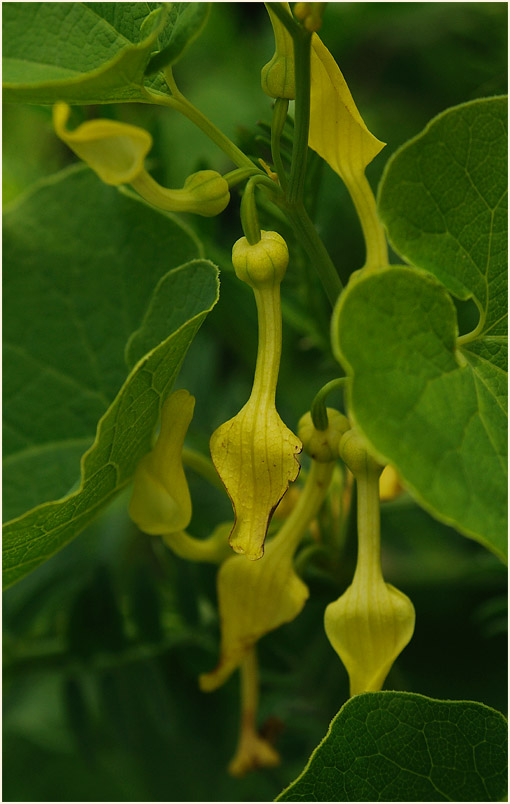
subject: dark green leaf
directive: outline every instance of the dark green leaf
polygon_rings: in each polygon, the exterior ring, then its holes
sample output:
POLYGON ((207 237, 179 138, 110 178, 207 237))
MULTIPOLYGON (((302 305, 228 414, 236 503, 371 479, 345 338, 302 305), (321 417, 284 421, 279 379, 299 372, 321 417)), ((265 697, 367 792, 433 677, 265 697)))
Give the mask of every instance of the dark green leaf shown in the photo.
POLYGON ((182 55, 187 48, 199 35, 207 21, 210 4, 205 2, 189 2, 183 3, 177 2, 171 4, 168 22, 159 37, 160 51, 151 57, 146 72, 151 75, 166 66, 175 63, 182 55))
POLYGON ((207 260, 193 260, 167 273, 168 269, 197 254, 198 245, 173 217, 159 213, 125 193, 103 186, 89 171, 81 168, 67 171, 58 179, 44 182, 7 212, 4 239, 5 270, 4 367, 4 445, 6 464, 4 493, 18 516, 34 505, 66 495, 78 476, 78 454, 97 437, 83 458, 81 486, 63 500, 43 505, 7 525, 4 537, 4 570, 7 583, 12 583, 70 540, 130 478, 141 455, 148 450, 162 399, 169 392, 188 346, 206 314, 217 300, 217 271, 207 260), (130 335, 141 325, 145 350, 139 348, 128 379, 123 353, 130 335), (170 311, 155 307, 151 296, 156 287, 155 299, 163 287, 172 303, 170 311), (60 468, 46 473, 46 459, 60 458, 60 468))
POLYGON ((410 693, 380 692, 355 696, 346 703, 332 722, 327 735, 314 752, 302 774, 275 800, 289 801, 506 801, 507 735, 507 722, 500 713, 479 703, 464 701, 441 701, 410 693))
POLYGON ((455 296, 461 299, 473 298, 480 310, 479 334, 498 336, 506 333, 507 185, 507 99, 499 97, 474 101, 449 109, 434 119, 420 135, 403 146, 388 163, 379 189, 379 212, 387 228, 390 241, 398 253, 411 263, 435 274, 455 296))

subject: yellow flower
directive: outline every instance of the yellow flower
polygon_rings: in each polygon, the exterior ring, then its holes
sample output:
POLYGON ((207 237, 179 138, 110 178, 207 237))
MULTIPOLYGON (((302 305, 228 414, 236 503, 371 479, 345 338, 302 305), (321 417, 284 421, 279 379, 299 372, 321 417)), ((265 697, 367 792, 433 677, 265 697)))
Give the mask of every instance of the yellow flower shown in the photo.
POLYGON ((190 494, 182 463, 182 450, 185 436, 193 415, 195 400, 185 389, 172 393, 164 403, 161 413, 161 428, 156 442, 152 450, 139 461, 135 474, 132 495, 129 507, 129 513, 132 519, 143 532, 153 535, 160 535, 182 531, 187 527, 191 519, 192 510, 190 494))
POLYGON ((152 136, 144 129, 121 122, 99 119, 83 123, 72 132, 66 128, 71 108, 65 103, 56 103, 53 109, 54 126, 57 134, 106 184, 115 185, 129 184, 147 201, 160 209, 177 212, 189 212, 208 217, 215 216, 225 209, 231 199, 227 180, 217 172, 212 170, 199 171, 187 177, 183 188, 173 189, 162 187, 144 169, 144 160, 152 146, 152 136))
POLYGON ((327 493, 336 461, 320 462, 312 460, 311 467, 304 487, 294 508, 276 536, 268 542, 264 556, 260 561, 250 562, 239 556, 233 556, 225 561, 219 570, 217 582, 221 630, 220 662, 213 671, 200 677, 201 690, 210 691, 220 687, 244 659, 259 639, 267 633, 292 620, 300 613, 309 595, 308 588, 294 570, 293 557, 299 543, 310 522, 317 514, 327 493))
POLYGON ((318 35, 314 34, 312 38, 309 146, 319 154, 341 177, 347 183, 352 173, 363 172, 367 166, 385 145, 370 133, 357 108, 347 84, 337 63, 318 35))
POLYGON ((411 639, 414 631, 415 615, 413 604, 405 594, 383 580, 380 558, 380 523, 378 485, 381 468, 368 454, 361 438, 355 430, 349 430, 340 441, 340 455, 357 479, 358 519, 358 556, 355 574, 351 585, 341 597, 326 608, 324 621, 326 633, 330 642, 344 664, 349 674, 351 696, 362 692, 380 690, 394 661, 411 639))
POLYGON ((68 104, 60 102, 53 106, 53 120, 56 133, 78 156, 96 172, 103 182, 110 185, 130 184, 144 169, 144 160, 152 146, 152 137, 148 132, 138 127, 115 121, 102 119, 84 122, 73 131, 68 131, 67 126, 71 110, 68 104))
POLYGON ((287 490, 289 483, 296 479, 300 468, 295 456, 301 451, 301 442, 284 424, 274 406, 281 351, 281 327, 280 284, 288 264, 288 251, 284 240, 277 232, 263 232, 260 242, 251 246, 244 236, 234 244, 232 259, 237 276, 253 288, 258 311, 259 329, 259 345, 253 387, 249 400, 237 415, 219 427, 213 434, 210 441, 210 449, 213 462, 233 503, 236 519, 230 539, 231 548, 253 560, 260 559, 264 551, 264 542, 272 513, 287 490))

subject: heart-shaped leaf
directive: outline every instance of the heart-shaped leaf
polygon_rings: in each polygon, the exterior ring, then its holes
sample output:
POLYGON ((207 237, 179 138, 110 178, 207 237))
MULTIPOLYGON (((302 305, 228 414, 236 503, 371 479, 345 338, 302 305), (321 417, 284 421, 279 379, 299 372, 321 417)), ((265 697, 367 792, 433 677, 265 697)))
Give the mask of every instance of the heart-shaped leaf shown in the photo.
MULTIPOLYGON (((177 60, 202 29, 206 21, 209 7, 208 3, 74 3, 10 3, 3 9, 3 75, 5 100, 44 104, 62 100, 72 104, 87 104, 135 101, 150 102, 151 98, 145 87, 147 69, 153 72, 177 60)), ((155 79, 150 79, 148 85, 153 88, 155 79)))
POLYGON ((430 275, 412 268, 397 266, 353 279, 342 296, 334 318, 337 354, 353 379, 350 397, 351 410, 356 422, 382 461, 394 464, 416 499, 435 516, 481 542, 502 558, 506 553, 506 415, 501 403, 499 383, 487 382, 467 357, 467 348, 456 349, 457 328, 455 307, 445 288, 430 275))
POLYGON ((406 144, 389 160, 379 188, 378 208, 393 247, 407 261, 436 275, 451 292, 460 299, 473 298, 480 311, 480 323, 476 335, 497 336, 506 334, 507 198, 507 99, 500 97, 473 101, 448 110, 434 119, 421 134, 406 144))
POLYGON ((315 750, 303 772, 276 800, 281 801, 371 801, 502 801, 506 795, 507 741, 507 723, 502 714, 480 703, 465 701, 444 701, 406 692, 365 693, 351 698, 335 717, 325 738, 315 750))
POLYGON ((338 304, 333 323, 333 344, 338 358, 353 376, 351 401, 353 416, 374 450, 383 459, 394 464, 419 502, 437 517, 482 542, 503 558, 506 554, 506 401, 507 397, 506 340, 506 99, 496 98, 457 106, 436 118, 419 137, 407 144, 390 160, 381 185, 378 204, 393 246, 407 259, 437 276, 445 285, 412 268, 391 268, 369 276, 354 277, 338 304), (455 309, 444 287, 462 299, 473 298, 481 314, 476 330, 458 338, 455 309))

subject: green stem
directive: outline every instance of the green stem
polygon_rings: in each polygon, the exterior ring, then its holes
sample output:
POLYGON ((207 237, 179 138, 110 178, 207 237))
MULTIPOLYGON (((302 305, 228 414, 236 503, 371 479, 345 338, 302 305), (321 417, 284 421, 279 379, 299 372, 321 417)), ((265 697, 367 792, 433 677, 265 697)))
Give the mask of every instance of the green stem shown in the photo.
POLYGON ((261 175, 260 170, 254 167, 251 168, 248 167, 244 168, 237 168, 223 175, 223 177, 227 182, 230 189, 255 175, 261 175))
POLYGON ((255 187, 260 184, 275 193, 281 193, 281 191, 275 182, 270 179, 265 174, 252 176, 247 183, 242 198, 240 212, 242 225, 244 234, 250 245, 254 245, 260 241, 261 237, 260 229, 255 198, 255 187))
POLYGON ((310 73, 311 33, 303 29, 297 29, 293 36, 295 64, 295 75, 296 89, 294 138, 291 167, 287 195, 287 199, 290 205, 294 205, 302 201, 306 171, 306 162, 308 145, 310 110, 310 73))
POLYGON ((251 159, 247 156, 220 130, 201 112, 187 100, 178 88, 175 82, 171 68, 164 69, 165 79, 172 93, 172 97, 148 91, 153 103, 174 108, 185 116, 205 133, 238 167, 246 167, 258 169, 251 159))
POLYGON ((280 185, 285 193, 287 187, 287 180, 280 150, 280 143, 281 137, 286 121, 289 101, 287 99, 279 98, 275 102, 273 112, 273 116, 271 130, 271 150, 273 163, 279 178, 280 185))
POLYGON ((299 203, 295 206, 285 206, 284 210, 297 238, 306 252, 314 268, 316 269, 332 307, 334 307, 343 286, 339 276, 328 252, 309 217, 303 204, 299 203))
POLYGON ((357 564, 353 584, 357 581, 366 584, 373 584, 382 579, 380 539, 380 516, 379 483, 380 467, 376 467, 368 458, 366 472, 356 474, 357 486, 358 551, 357 564))
POLYGON ((299 544, 310 523, 317 515, 328 492, 336 462, 320 462, 312 460, 309 472, 303 489, 293 510, 274 538, 273 545, 286 552, 295 550, 299 544))
POLYGON ((327 396, 333 391, 344 386, 348 379, 347 377, 342 377, 333 380, 324 385, 315 396, 312 402, 311 409, 311 415, 314 426, 317 430, 326 430, 328 427, 328 419, 325 401, 327 396))
POLYGON ((182 458, 183 464, 194 471, 205 479, 214 486, 224 492, 224 487, 211 460, 198 451, 184 446, 182 453, 182 458))
POLYGON ((364 173, 360 172, 343 176, 347 188, 350 194, 360 221, 366 246, 366 257, 363 269, 368 272, 388 265, 388 249, 384 229, 378 217, 375 198, 371 187, 364 173))

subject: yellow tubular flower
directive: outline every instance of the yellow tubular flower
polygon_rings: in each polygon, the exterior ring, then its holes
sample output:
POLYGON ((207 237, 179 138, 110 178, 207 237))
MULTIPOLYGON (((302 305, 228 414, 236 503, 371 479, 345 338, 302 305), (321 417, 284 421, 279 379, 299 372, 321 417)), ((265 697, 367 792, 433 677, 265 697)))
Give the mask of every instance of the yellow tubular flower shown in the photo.
POLYGON ((146 131, 138 127, 116 121, 100 119, 83 123, 72 132, 66 128, 71 110, 68 104, 60 102, 53 106, 53 122, 56 133, 74 153, 95 171, 104 183, 112 185, 130 184, 144 169, 144 159, 152 147, 152 136, 146 131))
POLYGON ((288 251, 284 239, 275 232, 262 232, 260 242, 251 246, 244 236, 234 244, 232 259, 237 276, 252 287, 257 305, 259 329, 259 343, 253 387, 249 400, 237 415, 219 427, 212 435, 210 445, 212 460, 233 504, 236 520, 230 538, 230 543, 235 552, 243 553, 252 561, 261 558, 264 551, 264 542, 272 513, 288 488, 289 483, 295 480, 300 468, 296 456, 301 450, 301 442, 284 424, 274 407, 281 352, 281 324, 280 285, 288 263, 288 251))
POLYGON ((349 430, 340 441, 340 455, 357 480, 358 516, 358 556, 356 569, 352 584, 342 596, 326 608, 324 621, 326 633, 330 642, 344 664, 349 674, 351 695, 380 690, 393 663, 410 640, 414 631, 415 617, 414 607, 408 597, 383 579, 380 558, 380 523, 378 485, 381 468, 367 453, 361 438, 354 430, 349 430))
POLYGON ((200 676, 199 682, 202 691, 211 691, 222 685, 240 664, 258 640, 267 633, 292 620, 300 613, 309 595, 308 588, 295 572, 293 564, 294 553, 311 520, 315 517, 326 495, 334 468, 335 462, 322 463, 313 461, 302 492, 292 512, 278 533, 267 545, 264 557, 261 561, 251 562, 245 560, 240 556, 233 556, 225 561, 219 570, 217 583, 221 630, 220 664, 211 672, 200 676))
POLYGON ((365 267, 370 270, 387 264, 388 259, 385 235, 377 216, 375 201, 371 188, 365 176, 365 169, 385 145, 369 131, 358 110, 345 80, 336 62, 316 33, 312 35, 309 146, 318 153, 343 180, 351 196, 359 217, 365 240, 367 253, 365 267))
MULTIPOLYGON (((261 85, 264 92, 272 98, 278 98, 295 99, 294 49, 292 37, 278 17, 271 9, 270 4, 265 3, 273 29, 275 40, 275 52, 271 60, 262 68, 261 77, 261 85)), ((282 3, 286 10, 291 15, 289 3, 282 3)))
POLYGON ((189 490, 182 463, 182 450, 185 436, 193 415, 195 400, 185 389, 172 393, 164 403, 161 413, 161 428, 155 445, 151 452, 142 458, 136 469, 131 500, 129 506, 129 515, 142 531, 151 535, 160 535, 185 530, 191 519, 192 510, 189 490))
POLYGON ((115 185, 129 184, 148 202, 161 209, 177 212, 189 212, 208 217, 216 215, 223 211, 229 203, 230 197, 228 182, 216 171, 206 170, 190 175, 186 180, 183 188, 171 189, 162 187, 144 169, 144 160, 152 146, 152 136, 144 129, 121 122, 101 119, 85 122, 72 131, 66 128, 71 109, 66 103, 57 103, 53 108, 53 120, 56 133, 106 184, 115 185))

